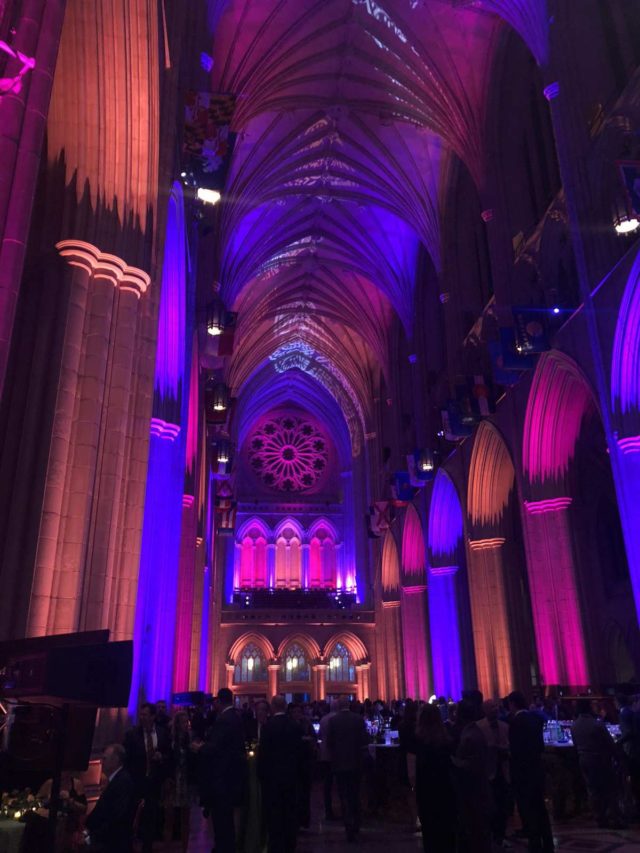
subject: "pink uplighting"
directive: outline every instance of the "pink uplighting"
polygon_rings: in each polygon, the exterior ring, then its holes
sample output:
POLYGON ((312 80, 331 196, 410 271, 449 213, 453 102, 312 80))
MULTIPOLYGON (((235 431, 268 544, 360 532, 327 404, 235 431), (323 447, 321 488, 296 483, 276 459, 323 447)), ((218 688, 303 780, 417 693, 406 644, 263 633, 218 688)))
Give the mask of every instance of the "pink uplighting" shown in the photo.
POLYGON ((525 418, 523 448, 523 463, 525 472, 532 482, 557 481, 567 473, 581 429, 584 415, 593 405, 592 394, 584 378, 575 364, 568 358, 557 353, 551 352, 541 356, 532 384, 525 418))
POLYGON ((405 519, 402 542, 402 566, 405 576, 419 576, 424 572, 425 562, 425 545, 421 522, 414 506, 410 504, 407 509, 405 519))
POLYGON ((572 502, 572 497, 559 497, 555 498, 537 501, 531 501, 525 500, 524 503, 527 510, 530 514, 540 514, 550 512, 555 512, 559 510, 566 509, 572 502))
POLYGON ((174 441, 178 436, 180 432, 180 426, 176 424, 170 423, 158 418, 152 418, 151 420, 150 429, 151 435, 170 441, 174 441))

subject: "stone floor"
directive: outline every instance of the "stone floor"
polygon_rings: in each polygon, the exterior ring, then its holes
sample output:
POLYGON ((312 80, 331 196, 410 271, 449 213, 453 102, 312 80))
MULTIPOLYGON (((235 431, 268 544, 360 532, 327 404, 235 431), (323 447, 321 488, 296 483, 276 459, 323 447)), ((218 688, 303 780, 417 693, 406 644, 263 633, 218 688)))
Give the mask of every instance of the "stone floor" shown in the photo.
MULTIPOLYGON (((316 788, 314 795, 312 826, 310 830, 300 834, 297 853, 321 853, 326 850, 335 853, 351 853, 359 848, 370 852, 381 851, 388 853, 409 853, 422 850, 421 835, 412 833, 407 826, 379 821, 369 821, 364 824, 358 844, 347 844, 341 823, 325 823, 315 795, 319 793, 316 788)), ((577 853, 640 853, 640 825, 621 831, 597 829, 593 821, 586 819, 570 820, 554 825, 554 835, 557 849, 577 853)), ((194 808, 189 853, 210 853, 212 845, 209 829, 198 810, 194 808)), ((515 853, 527 850, 526 843, 510 838, 515 853)), ((157 845, 158 853, 163 850, 177 853, 180 845, 157 845)))

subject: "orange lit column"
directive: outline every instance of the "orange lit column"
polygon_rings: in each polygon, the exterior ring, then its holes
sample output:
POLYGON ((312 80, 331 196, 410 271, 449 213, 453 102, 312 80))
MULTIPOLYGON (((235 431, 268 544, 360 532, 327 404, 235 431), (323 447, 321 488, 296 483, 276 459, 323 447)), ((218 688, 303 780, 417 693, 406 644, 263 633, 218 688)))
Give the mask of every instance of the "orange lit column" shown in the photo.
POLYGON ((233 663, 225 662, 226 688, 233 690, 234 672, 235 667, 233 663))
POLYGON ((506 695, 513 687, 513 673, 511 661, 510 639, 504 586, 503 547, 505 539, 501 537, 469 541, 469 587, 472 616, 474 645, 479 688, 487 698, 506 695))
POLYGON ((388 701, 399 698, 404 695, 404 683, 402 661, 402 635, 400 602, 396 600, 382 602, 382 609, 383 629, 385 641, 386 663, 386 678, 387 694, 384 698, 388 701))
POLYGON ((326 693, 326 674, 328 667, 327 663, 321 662, 312 665, 312 669, 314 680, 314 695, 313 699, 316 701, 321 701, 325 699, 326 693))
MULTIPOLYGON (((57 586, 56 572, 60 570, 58 548, 70 461, 73 457, 73 442, 76 429, 79 381, 85 343, 85 323, 89 300, 89 290, 92 266, 79 258, 70 262, 65 274, 69 277, 69 300, 64 344, 49 455, 49 462, 45 487, 39 535, 35 560, 34 577, 27 630, 28 636, 43 636, 50 630, 50 618, 55 619, 52 606, 53 589, 57 586)), ((75 631, 75 615, 69 615, 67 631, 75 631)), ((77 586, 72 591, 72 600, 77 599, 77 586)), ((78 563, 74 568, 76 575, 80 568, 78 563)))
POLYGON ((590 682, 576 579, 569 515, 570 496, 550 499, 524 502, 526 511, 524 515, 530 590, 540 670, 545 684, 552 685, 585 686, 590 682))
POLYGON ((366 698, 370 698, 370 672, 371 666, 370 662, 361 662, 356 665, 357 697, 359 701, 364 702, 366 698))
POLYGON ((405 693, 408 697, 427 700, 431 693, 431 680, 429 668, 429 640, 427 628, 427 586, 423 584, 409 587, 403 587, 401 611, 402 621, 402 637, 404 661, 405 693))
POLYGON ((268 673, 268 699, 271 700, 274 696, 278 694, 278 676, 280 668, 280 664, 275 660, 267 665, 268 673))
MULTIPOLYGON (((93 495, 90 535, 84 584, 83 611, 80 622, 81 629, 88 630, 106 626, 114 627, 118 620, 118 603, 117 592, 120 567, 121 526, 125 513, 127 462, 130 452, 131 415, 134 403, 132 392, 138 325, 139 302, 150 283, 149 275, 140 270, 129 267, 120 259, 116 259, 120 268, 111 336, 109 341, 108 370, 100 429, 99 459, 96 474, 97 493, 93 495)), ((168 441, 176 439, 174 434, 168 436, 168 441)), ((94 275, 99 276, 99 267, 94 275)))

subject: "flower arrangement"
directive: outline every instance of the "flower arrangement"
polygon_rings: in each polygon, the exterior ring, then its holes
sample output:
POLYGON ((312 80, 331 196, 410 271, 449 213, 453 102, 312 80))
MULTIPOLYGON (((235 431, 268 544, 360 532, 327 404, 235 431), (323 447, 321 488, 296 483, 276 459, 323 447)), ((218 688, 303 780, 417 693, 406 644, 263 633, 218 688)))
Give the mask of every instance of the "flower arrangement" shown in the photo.
POLYGON ((30 788, 26 788, 22 791, 15 790, 10 793, 4 793, 0 802, 0 818, 11 820, 24 820, 26 815, 30 812, 34 812, 38 809, 42 807, 42 803, 32 792, 30 788))

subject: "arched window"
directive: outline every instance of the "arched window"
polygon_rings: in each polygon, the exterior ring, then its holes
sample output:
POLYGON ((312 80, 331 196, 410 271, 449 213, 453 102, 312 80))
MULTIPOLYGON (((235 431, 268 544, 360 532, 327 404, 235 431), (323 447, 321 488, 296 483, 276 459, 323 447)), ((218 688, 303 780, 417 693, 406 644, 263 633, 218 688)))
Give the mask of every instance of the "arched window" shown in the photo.
POLYGON ((343 643, 337 642, 329 658, 329 665, 327 671, 327 680, 331 682, 355 682, 356 678, 355 673, 355 667, 351 655, 346 647, 343 643))
POLYGON ((303 648, 298 643, 292 643, 287 649, 284 656, 281 667, 281 679, 286 682, 301 681, 310 681, 310 671, 308 662, 303 648))
POLYGON ((337 585, 336 568, 336 556, 334 536, 324 527, 319 527, 310 541, 309 550, 309 587, 316 588, 335 589, 337 585))
POLYGON ((244 589, 251 588, 264 588, 267 584, 267 542, 262 530, 258 527, 252 527, 240 542, 239 556, 240 562, 239 571, 236 576, 238 579, 239 587, 244 589))
POLYGON ((301 540, 297 531, 291 526, 286 526, 282 531, 276 542, 276 564, 275 569, 276 587, 293 589, 302 587, 301 544, 301 540))
POLYGON ((259 648, 253 643, 249 643, 244 649, 241 656, 234 669, 234 683, 238 684, 256 682, 263 682, 267 681, 267 670, 264 658, 259 648))

